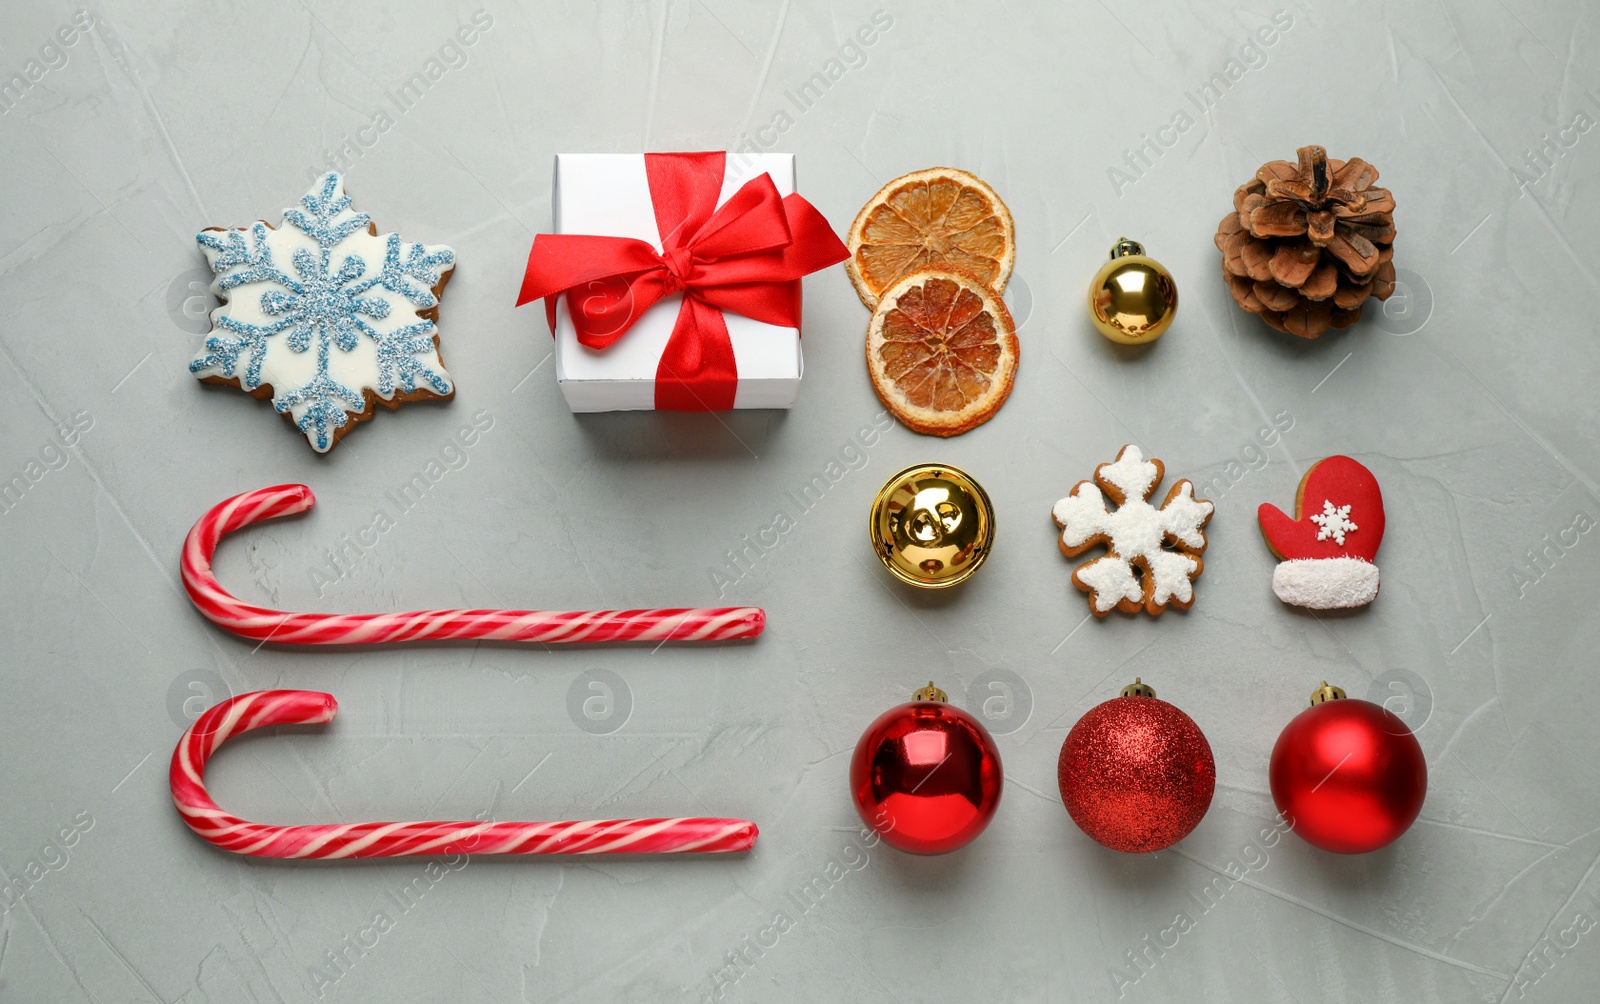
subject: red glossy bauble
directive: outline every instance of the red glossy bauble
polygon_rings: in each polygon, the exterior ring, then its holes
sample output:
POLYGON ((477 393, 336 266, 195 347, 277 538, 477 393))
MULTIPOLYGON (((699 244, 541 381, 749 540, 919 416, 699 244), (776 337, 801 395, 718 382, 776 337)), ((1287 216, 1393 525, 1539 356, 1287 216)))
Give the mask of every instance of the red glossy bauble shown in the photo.
POLYGON ((1058 761, 1058 780, 1063 801, 1075 823, 1090 837, 1112 850, 1137 853, 1161 850, 1179 841, 1197 825, 1209 807, 1215 788, 1215 763, 1207 739, 1189 716, 1171 704, 1156 698, 1152 689, 1137 680, 1120 696, 1089 710, 1068 733, 1058 761))
POLYGON ((1323 686, 1328 695, 1292 720, 1279 736, 1270 758, 1270 785, 1274 801, 1293 832, 1323 850, 1349 854, 1369 852, 1388 845, 1404 833, 1419 815, 1427 789, 1427 765, 1419 742, 1403 722, 1385 708, 1366 701, 1344 698, 1341 691, 1323 686))
POLYGON ((850 782, 854 802, 862 820, 894 848, 917 854, 942 854, 964 846, 985 829, 996 811, 1002 790, 1002 765, 994 741, 983 725, 968 713, 945 702, 946 696, 931 685, 917 692, 918 700, 892 708, 874 721, 860 738, 851 761, 850 782))

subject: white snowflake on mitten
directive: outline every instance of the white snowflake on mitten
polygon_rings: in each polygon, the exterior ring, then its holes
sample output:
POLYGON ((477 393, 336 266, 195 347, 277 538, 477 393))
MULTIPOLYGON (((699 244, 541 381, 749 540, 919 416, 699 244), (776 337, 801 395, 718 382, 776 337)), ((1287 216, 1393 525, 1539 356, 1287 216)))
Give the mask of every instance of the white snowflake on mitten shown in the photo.
POLYGON ((1333 536, 1336 544, 1342 547, 1345 543, 1345 535, 1360 528, 1350 519, 1351 505, 1347 505, 1336 507, 1331 500, 1325 500, 1323 512, 1319 514, 1313 514, 1308 518, 1320 527, 1316 537, 1319 542, 1333 536))
POLYGON ((1170 605, 1185 609, 1193 603, 1192 580, 1202 572, 1206 541, 1203 529, 1215 510, 1211 502, 1194 497, 1192 483, 1184 478, 1173 485, 1159 508, 1147 501, 1165 474, 1160 459, 1145 460, 1139 448, 1129 444, 1120 451, 1115 462, 1098 466, 1093 481, 1082 481, 1052 508, 1052 517, 1062 529, 1059 543, 1063 554, 1072 558, 1103 544, 1107 554, 1079 566, 1072 575, 1075 586, 1089 593, 1091 612, 1102 617, 1115 608, 1132 614, 1142 608, 1154 616, 1170 605), (1117 507, 1108 509, 1107 499, 1117 507))

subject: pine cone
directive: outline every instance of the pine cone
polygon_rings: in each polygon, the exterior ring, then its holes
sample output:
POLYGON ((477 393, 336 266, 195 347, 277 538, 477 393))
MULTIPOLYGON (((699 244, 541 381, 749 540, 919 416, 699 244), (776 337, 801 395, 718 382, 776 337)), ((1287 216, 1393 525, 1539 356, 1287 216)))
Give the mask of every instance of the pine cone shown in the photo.
POLYGON ((1360 318, 1362 305, 1370 295, 1387 300, 1396 284, 1392 256, 1394 198, 1388 190, 1372 187, 1378 176, 1377 168, 1356 157, 1348 161, 1329 160, 1322 146, 1308 146, 1298 149, 1298 166, 1279 160, 1262 165, 1253 180, 1235 190, 1234 211, 1221 220, 1214 241, 1224 256, 1224 271, 1232 296, 1243 309, 1260 315, 1273 328, 1305 338, 1316 338, 1330 328, 1345 328, 1360 318))

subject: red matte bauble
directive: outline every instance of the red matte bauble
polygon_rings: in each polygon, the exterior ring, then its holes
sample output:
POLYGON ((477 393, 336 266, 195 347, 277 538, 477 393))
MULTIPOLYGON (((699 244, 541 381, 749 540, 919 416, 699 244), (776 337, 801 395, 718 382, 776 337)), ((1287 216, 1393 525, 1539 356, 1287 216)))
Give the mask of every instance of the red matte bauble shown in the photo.
POLYGON ((1058 764, 1058 780, 1063 801, 1074 822, 1090 837, 1112 850, 1133 853, 1157 851, 1171 846, 1192 831, 1207 811, 1215 789, 1215 764, 1208 741, 1193 720, 1178 708, 1153 696, 1122 696, 1105 702, 1087 712, 1070 731, 1062 747, 1058 764))
POLYGON ((1353 854, 1381 849, 1401 836, 1419 815, 1427 788, 1427 766, 1420 744, 1403 721, 1383 707, 1366 701, 1344 698, 1315 705, 1293 719, 1279 736, 1270 758, 1270 785, 1274 801, 1293 831, 1313 845, 1331 852, 1353 854))
POLYGON ((891 846, 911 853, 932 855, 950 852, 967 844, 985 829, 996 811, 1002 791, 1002 764, 992 736, 972 715, 940 700, 918 700, 892 708, 874 721, 860 738, 851 761, 850 780, 852 795, 860 818, 891 846))

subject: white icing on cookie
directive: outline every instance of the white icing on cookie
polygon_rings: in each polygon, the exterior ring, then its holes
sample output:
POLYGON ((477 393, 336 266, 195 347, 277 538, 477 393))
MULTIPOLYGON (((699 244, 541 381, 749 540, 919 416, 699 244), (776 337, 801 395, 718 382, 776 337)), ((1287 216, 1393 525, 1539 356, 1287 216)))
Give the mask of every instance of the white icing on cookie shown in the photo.
POLYGON ((1145 589, 1132 567, 1138 561, 1151 581, 1150 605, 1160 607, 1175 599, 1181 606, 1193 602, 1192 579, 1201 566, 1192 554, 1163 548, 1162 543, 1169 540, 1197 553, 1206 547, 1203 526, 1213 513, 1212 502, 1195 499, 1191 482, 1182 480, 1159 509, 1147 502, 1162 472, 1157 464, 1145 460, 1138 446, 1125 446, 1114 463, 1100 465, 1095 478, 1122 495, 1125 501, 1113 511, 1108 509, 1109 501, 1096 485, 1084 481, 1052 508, 1052 516, 1062 529, 1061 540, 1066 549, 1078 550, 1100 537, 1108 538, 1108 553, 1077 568, 1076 579, 1090 589, 1090 602, 1096 613, 1107 613, 1121 602, 1144 605, 1145 589))
POLYGON ((284 225, 274 229, 261 222, 246 228, 204 231, 196 237, 215 275, 211 290, 225 302, 211 312, 213 328, 189 368, 199 378, 237 379, 245 391, 271 385, 275 410, 289 414, 318 453, 332 448, 336 430, 367 408, 366 394, 391 402, 398 394, 422 392, 447 398, 454 391, 434 340, 435 325, 420 314, 439 303, 431 291, 454 265, 454 251, 442 245, 403 244, 397 234, 372 235, 368 214, 352 212, 338 172, 330 172, 316 183, 297 208, 284 210, 284 225))
POLYGON ((1379 570, 1376 565, 1358 558, 1340 557, 1316 559, 1294 559, 1281 562, 1275 568, 1272 581, 1273 592, 1285 603, 1312 609, 1340 609, 1364 606, 1374 600, 1379 590, 1379 570))
POLYGON ((1318 524, 1319 528, 1316 539, 1322 541, 1332 537, 1337 545, 1344 546, 1346 534, 1360 528, 1350 520, 1351 504, 1337 507, 1329 500, 1324 500, 1322 513, 1309 516, 1310 520, 1318 524))

